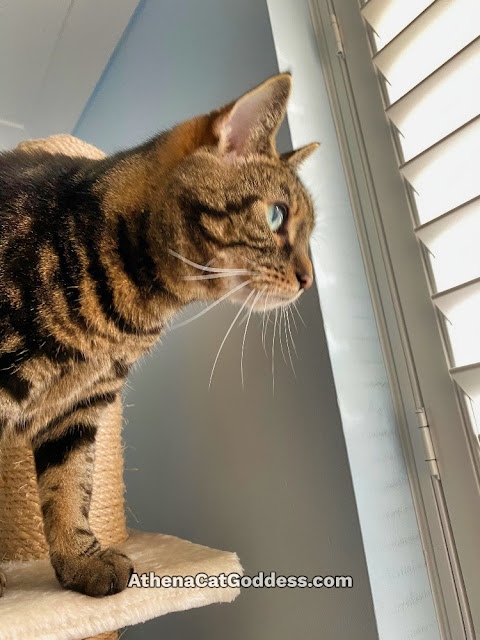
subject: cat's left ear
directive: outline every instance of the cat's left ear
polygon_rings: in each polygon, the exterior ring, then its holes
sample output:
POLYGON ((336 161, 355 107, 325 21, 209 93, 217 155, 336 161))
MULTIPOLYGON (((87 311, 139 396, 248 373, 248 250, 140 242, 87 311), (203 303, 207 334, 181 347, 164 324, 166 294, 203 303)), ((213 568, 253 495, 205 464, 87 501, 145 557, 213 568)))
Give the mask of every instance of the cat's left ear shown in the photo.
POLYGON ((297 169, 320 145, 319 143, 315 142, 293 151, 284 153, 280 155, 280 158, 288 163, 293 169, 297 169))
POLYGON ((243 155, 256 152, 265 153, 274 152, 275 146, 275 136, 285 115, 287 103, 290 95, 292 83, 290 74, 284 73, 273 77, 243 96, 223 110, 214 125, 214 130, 219 142, 219 149, 222 155, 230 154, 243 155))

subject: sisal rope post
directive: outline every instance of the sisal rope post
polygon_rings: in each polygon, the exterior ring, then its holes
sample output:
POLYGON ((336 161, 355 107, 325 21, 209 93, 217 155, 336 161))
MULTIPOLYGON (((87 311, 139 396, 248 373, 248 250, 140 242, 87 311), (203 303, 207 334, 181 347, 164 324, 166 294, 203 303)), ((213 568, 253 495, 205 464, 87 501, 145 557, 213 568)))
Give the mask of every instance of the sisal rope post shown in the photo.
MULTIPOLYGON (((31 447, 5 444, 0 450, 0 560, 34 560, 48 557, 48 547, 44 534, 33 455, 31 447)), ((95 469, 93 476, 93 489, 90 513, 91 528, 103 546, 116 545, 128 539, 124 509, 123 452, 121 439, 122 419, 121 399, 117 401, 105 409, 105 418, 99 426, 96 442, 95 469)), ((69 135, 56 135, 47 139, 22 142, 18 148, 26 150, 36 149, 73 156, 84 156, 96 159, 105 157, 104 153, 92 146, 69 135)), ((117 631, 97 635, 94 640, 117 640, 117 631)))

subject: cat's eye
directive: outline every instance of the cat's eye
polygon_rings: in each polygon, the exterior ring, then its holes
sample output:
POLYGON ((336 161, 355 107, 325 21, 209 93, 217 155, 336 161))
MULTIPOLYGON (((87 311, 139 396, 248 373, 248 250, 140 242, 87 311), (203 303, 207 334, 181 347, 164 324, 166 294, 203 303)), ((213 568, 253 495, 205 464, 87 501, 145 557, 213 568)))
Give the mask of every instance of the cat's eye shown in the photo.
POLYGON ((277 232, 280 228, 287 217, 288 211, 287 206, 282 203, 271 203, 267 205, 267 219, 270 227, 273 232, 277 232))

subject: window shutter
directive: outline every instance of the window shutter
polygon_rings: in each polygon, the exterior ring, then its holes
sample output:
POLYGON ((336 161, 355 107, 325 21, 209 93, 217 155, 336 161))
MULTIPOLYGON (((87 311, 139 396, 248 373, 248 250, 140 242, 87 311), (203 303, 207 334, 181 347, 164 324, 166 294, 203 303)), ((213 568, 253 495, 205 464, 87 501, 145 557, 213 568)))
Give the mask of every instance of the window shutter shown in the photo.
POLYGON ((386 114, 395 129, 402 159, 400 170, 411 190, 416 216, 415 233, 427 250, 434 279, 432 301, 444 319, 449 341, 450 359, 450 372, 456 382, 478 408, 480 400, 480 173, 478 157, 480 146, 480 0, 370 0, 362 9, 362 15, 370 26, 376 51, 373 56, 374 65, 383 78, 387 101, 386 114))

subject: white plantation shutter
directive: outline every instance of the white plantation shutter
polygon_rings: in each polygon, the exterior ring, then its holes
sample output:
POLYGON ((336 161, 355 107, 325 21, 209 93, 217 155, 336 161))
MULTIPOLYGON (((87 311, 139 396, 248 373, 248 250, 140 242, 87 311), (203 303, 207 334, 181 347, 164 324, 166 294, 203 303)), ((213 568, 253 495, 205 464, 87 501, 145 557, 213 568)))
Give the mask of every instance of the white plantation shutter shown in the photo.
POLYGON ((426 619, 420 626, 383 623, 380 637, 398 640, 417 637, 432 640, 474 640, 480 637, 480 581, 477 533, 480 529, 480 447, 474 409, 480 418, 480 174, 478 161, 480 128, 480 0, 308 0, 320 59, 334 121, 358 237, 386 365, 399 434, 401 440, 435 607, 437 627, 421 596, 415 598, 426 619))
POLYGON ((449 340, 450 372, 455 381, 473 402, 473 410, 480 416, 480 88, 480 0, 370 0, 362 9, 362 15, 370 27, 375 48, 373 63, 383 79, 387 102, 386 114, 396 131, 401 156, 400 171, 411 190, 416 216, 415 233, 427 250, 434 280, 432 301, 443 317, 449 340))

